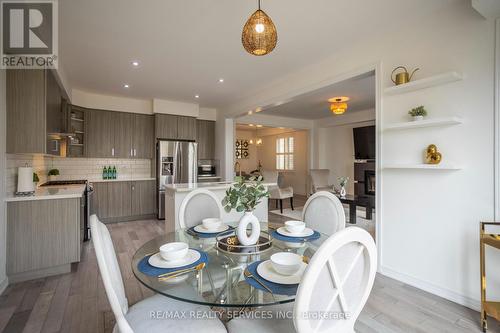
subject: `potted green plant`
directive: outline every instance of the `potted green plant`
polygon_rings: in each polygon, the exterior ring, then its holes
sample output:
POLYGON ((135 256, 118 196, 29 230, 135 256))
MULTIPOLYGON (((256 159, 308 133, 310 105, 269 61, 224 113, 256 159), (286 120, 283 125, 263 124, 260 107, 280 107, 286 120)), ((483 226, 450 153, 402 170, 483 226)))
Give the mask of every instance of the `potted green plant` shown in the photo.
POLYGON ((412 109, 408 112, 410 116, 412 116, 414 121, 418 121, 423 120, 426 115, 427 117, 427 112, 424 106, 419 106, 412 109))
POLYGON ((49 179, 50 181, 54 181, 57 180, 57 179, 60 174, 59 170, 57 169, 51 169, 51 171, 50 169, 48 173, 49 179))
POLYGON ((339 184, 341 188, 340 191, 340 195, 341 197, 345 197, 346 195, 346 191, 345 187, 346 187, 348 182, 350 178, 348 177, 346 177, 342 176, 344 177, 339 177, 338 180, 339 184))
POLYGON ((250 177, 247 182, 243 177, 236 177, 235 182, 226 192, 226 196, 222 199, 222 204, 226 212, 230 212, 233 208, 238 212, 245 212, 240 221, 236 232, 239 243, 243 245, 252 245, 257 243, 260 235, 260 225, 258 220, 253 213, 256 206, 260 203, 262 199, 269 196, 269 192, 262 182, 263 178, 260 176, 258 177, 250 177), (250 235, 247 235, 247 228, 248 224, 252 224, 252 231, 250 235))
POLYGON ((33 181, 35 189, 37 186, 37 184, 40 180, 39 179, 39 175, 38 177, 37 173, 34 172, 33 175, 33 181))

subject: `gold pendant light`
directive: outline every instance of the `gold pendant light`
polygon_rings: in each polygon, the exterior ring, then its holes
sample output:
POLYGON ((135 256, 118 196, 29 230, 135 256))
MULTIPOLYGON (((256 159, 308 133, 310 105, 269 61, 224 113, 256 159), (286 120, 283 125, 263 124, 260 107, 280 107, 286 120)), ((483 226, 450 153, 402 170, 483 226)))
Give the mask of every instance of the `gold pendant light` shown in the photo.
POLYGON ((340 97, 335 97, 328 100, 331 103, 330 108, 331 112, 337 115, 339 115, 343 114, 347 110, 348 106, 346 102, 350 100, 350 99, 351 98, 342 96, 340 97))
POLYGON ((242 37, 242 43, 246 51, 252 55, 261 56, 265 55, 273 51, 277 43, 277 33, 276 28, 272 20, 265 12, 260 9, 260 0, 258 1, 258 10, 253 13, 247 21, 243 28, 242 37))

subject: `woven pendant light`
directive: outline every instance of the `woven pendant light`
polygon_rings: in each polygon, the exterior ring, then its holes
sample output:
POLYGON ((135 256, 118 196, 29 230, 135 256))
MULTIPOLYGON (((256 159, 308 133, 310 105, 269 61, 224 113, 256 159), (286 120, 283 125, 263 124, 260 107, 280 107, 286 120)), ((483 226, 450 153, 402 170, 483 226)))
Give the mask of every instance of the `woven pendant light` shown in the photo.
POLYGON ((260 0, 259 1, 258 10, 253 13, 247 21, 243 28, 242 37, 242 43, 246 51, 252 55, 261 56, 265 55, 274 50, 277 42, 277 33, 276 28, 270 17, 265 12, 260 9, 260 0))

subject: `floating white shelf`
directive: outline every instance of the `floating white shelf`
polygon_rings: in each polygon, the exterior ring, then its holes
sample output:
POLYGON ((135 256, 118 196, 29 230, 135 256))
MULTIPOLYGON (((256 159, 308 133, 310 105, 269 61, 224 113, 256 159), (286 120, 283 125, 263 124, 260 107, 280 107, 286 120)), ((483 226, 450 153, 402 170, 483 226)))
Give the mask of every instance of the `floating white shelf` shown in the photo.
POLYGON ((387 88, 383 91, 387 95, 393 95, 406 93, 435 86, 462 80, 462 75, 457 72, 448 72, 443 74, 437 75, 430 77, 409 82, 409 83, 399 85, 387 88))
POLYGON ((461 124, 463 123, 463 119, 459 117, 444 117, 442 118, 427 119, 418 121, 412 121, 397 123, 390 124, 385 127, 384 131, 399 130, 418 128, 434 127, 443 126, 448 126, 461 124))
POLYGON ((383 169, 415 169, 436 170, 447 170, 451 171, 456 170, 461 170, 461 167, 454 165, 443 163, 441 163, 437 165, 425 164, 388 164, 384 165, 383 169))

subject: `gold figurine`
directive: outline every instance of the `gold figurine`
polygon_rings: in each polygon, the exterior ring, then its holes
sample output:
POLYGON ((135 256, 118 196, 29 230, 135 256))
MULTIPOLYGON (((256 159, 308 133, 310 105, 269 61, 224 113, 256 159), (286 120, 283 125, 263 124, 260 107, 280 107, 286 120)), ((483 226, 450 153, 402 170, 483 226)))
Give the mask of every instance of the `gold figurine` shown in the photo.
POLYGON ((442 157, 441 153, 438 152, 436 145, 432 144, 428 146, 426 152, 426 160, 425 160, 427 164, 439 164, 441 161, 442 157))

